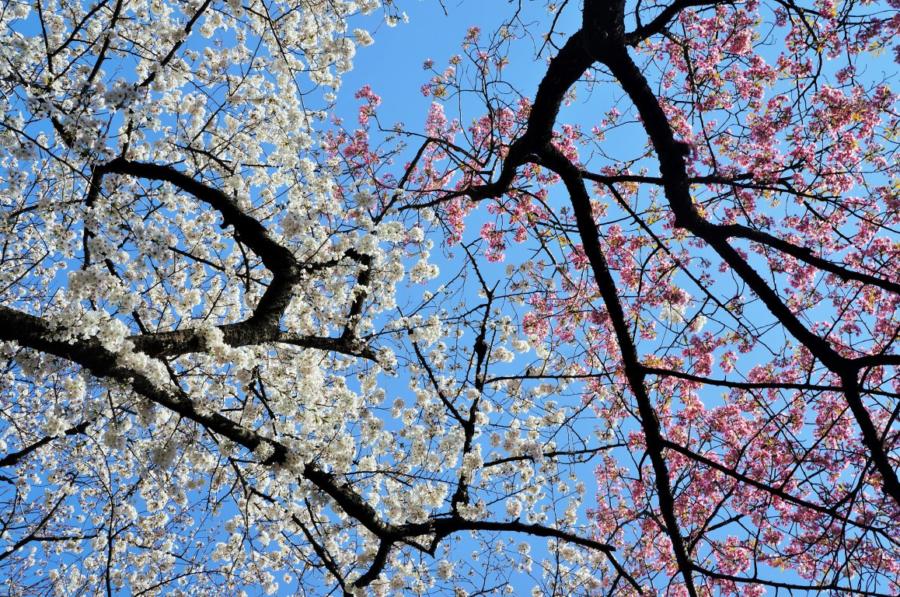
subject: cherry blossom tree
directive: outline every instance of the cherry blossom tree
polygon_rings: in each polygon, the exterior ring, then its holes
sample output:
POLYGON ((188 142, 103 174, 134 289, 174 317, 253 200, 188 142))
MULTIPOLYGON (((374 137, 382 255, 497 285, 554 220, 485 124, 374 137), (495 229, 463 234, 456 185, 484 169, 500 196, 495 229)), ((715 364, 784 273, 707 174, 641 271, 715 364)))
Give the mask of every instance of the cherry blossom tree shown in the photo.
POLYGON ((900 591, 899 354, 900 258, 896 98, 889 86, 900 26, 897 3, 823 0, 509 3, 504 24, 488 31, 472 27, 446 65, 423 56, 427 122, 396 124, 379 119, 378 80, 349 95, 339 88, 359 46, 372 44, 368 23, 411 27, 397 2, 309 0, 238 1, 40 0, 3 3, 0 42, 0 289, 0 568, 12 594, 579 594, 895 594, 900 591), (356 121, 336 118, 338 102, 357 102, 356 121))

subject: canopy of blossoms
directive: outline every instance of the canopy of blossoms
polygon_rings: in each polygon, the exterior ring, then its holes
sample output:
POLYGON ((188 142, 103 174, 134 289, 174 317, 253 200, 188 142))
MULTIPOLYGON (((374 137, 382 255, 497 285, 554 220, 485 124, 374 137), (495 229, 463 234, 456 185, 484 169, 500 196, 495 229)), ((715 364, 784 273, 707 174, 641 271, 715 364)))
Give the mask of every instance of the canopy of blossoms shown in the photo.
POLYGON ((553 595, 892 594, 900 593, 900 352, 900 182, 896 77, 900 20, 898 1, 682 0, 503 3, 501 27, 480 29, 478 10, 457 54, 442 64, 423 53, 422 101, 432 103, 426 122, 398 125, 380 120, 379 80, 348 93, 340 83, 379 25, 428 28, 433 23, 407 21, 401 0, 5 0, 0 10, 0 571, 12 595, 135 594, 553 595), (356 120, 336 118, 340 106, 355 106, 356 120))

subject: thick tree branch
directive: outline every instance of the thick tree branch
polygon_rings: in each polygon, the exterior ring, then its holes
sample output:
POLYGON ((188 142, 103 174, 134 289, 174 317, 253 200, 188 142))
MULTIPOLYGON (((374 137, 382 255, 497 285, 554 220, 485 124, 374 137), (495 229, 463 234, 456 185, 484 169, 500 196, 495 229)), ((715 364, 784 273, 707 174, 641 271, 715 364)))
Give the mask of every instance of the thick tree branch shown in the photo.
POLYGON ((768 483, 764 483, 751 478, 731 468, 695 452, 684 446, 668 440, 662 440, 665 447, 701 464, 718 471, 746 485, 753 487, 792 504, 823 514, 865 530, 885 536, 891 543, 898 542, 889 535, 890 531, 870 525, 864 521, 852 519, 842 514, 835 509, 817 504, 792 495, 783 490, 768 483))
POLYGON ((712 225, 714 230, 724 238, 743 238, 755 242, 766 245, 816 267, 821 270, 826 271, 848 281, 855 281, 878 287, 893 293, 900 294, 900 283, 880 278, 864 272, 855 271, 817 256, 808 248, 799 246, 762 231, 738 224, 729 225, 712 225))
MULTIPOLYGON (((338 337, 308 336, 276 330, 257 325, 254 319, 241 322, 219 326, 223 334, 223 341, 233 347, 249 346, 267 343, 283 343, 305 348, 334 352, 375 360, 375 352, 359 340, 347 337, 338 337)), ((199 329, 191 328, 181 330, 142 334, 128 337, 137 350, 155 358, 173 357, 190 353, 203 352, 205 348, 203 335, 199 329)))
POLYGON ((670 538, 677 563, 689 594, 693 596, 697 594, 691 575, 691 561, 684 542, 675 513, 675 504, 667 465, 663 455, 663 441, 659 420, 646 389, 643 369, 639 360, 618 295, 618 291, 599 242, 599 233, 593 215, 590 200, 577 167, 569 161, 556 148, 548 147, 542 154, 544 161, 561 176, 569 194, 585 253, 591 265, 595 280, 610 317, 623 362, 624 371, 630 388, 636 399, 647 448, 654 471, 660 509, 665 523, 665 530, 670 538))
MULTIPOLYGON (((278 441, 261 436, 257 431, 245 428, 218 413, 200 413, 189 398, 172 390, 159 387, 141 373, 119 365, 117 355, 106 350, 95 340, 68 342, 53 339, 54 331, 49 324, 37 317, 0 306, 0 341, 12 341, 21 346, 69 360, 80 365, 97 377, 109 379, 130 387, 148 399, 186 418, 252 452, 257 451, 264 443, 269 445, 263 465, 284 465, 288 459, 288 449, 278 441)), ((378 512, 346 483, 340 481, 336 475, 319 469, 313 462, 307 462, 302 471, 302 476, 324 493, 330 496, 341 509, 381 539, 384 545, 391 545, 399 541, 410 542, 412 538, 430 534, 435 535, 435 544, 451 533, 468 530, 521 532, 536 536, 554 537, 606 553, 614 567, 638 589, 637 583, 612 556, 613 547, 554 528, 515 522, 467 521, 459 517, 442 518, 419 524, 393 525, 382 520, 378 512)))
POLYGON ((292 271, 298 264, 292 252, 274 240, 264 226, 256 219, 244 212, 233 198, 221 191, 196 180, 170 166, 127 160, 123 158, 117 158, 95 169, 101 176, 110 173, 170 183, 177 188, 190 194, 219 212, 223 219, 223 226, 234 226, 236 237, 258 255, 269 270, 275 273, 292 271))
MULTIPOLYGON (((749 286, 781 324, 827 367, 841 377, 846 388, 852 388, 857 384, 858 362, 843 357, 831 347, 829 343, 806 328, 777 294, 754 269, 728 242, 727 230, 708 222, 699 214, 692 200, 681 144, 675 140, 672 128, 656 97, 623 43, 595 47, 598 60, 607 66, 636 107, 657 154, 664 183, 664 191, 675 216, 676 225, 686 229, 705 241, 749 286)), ((900 480, 889 459, 873 422, 858 392, 847 389, 845 396, 859 426, 863 441, 884 481, 885 492, 900 506, 900 480)))

